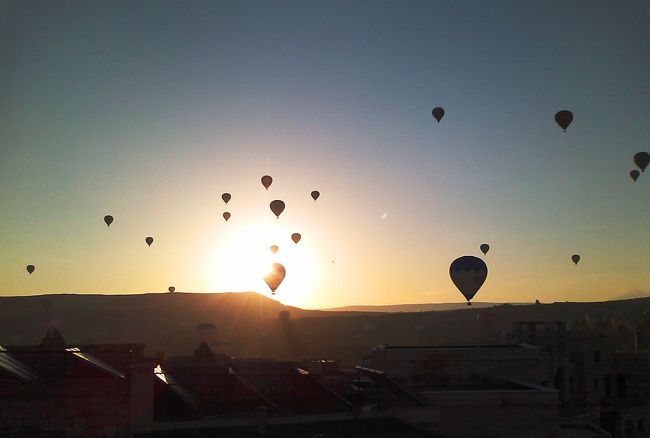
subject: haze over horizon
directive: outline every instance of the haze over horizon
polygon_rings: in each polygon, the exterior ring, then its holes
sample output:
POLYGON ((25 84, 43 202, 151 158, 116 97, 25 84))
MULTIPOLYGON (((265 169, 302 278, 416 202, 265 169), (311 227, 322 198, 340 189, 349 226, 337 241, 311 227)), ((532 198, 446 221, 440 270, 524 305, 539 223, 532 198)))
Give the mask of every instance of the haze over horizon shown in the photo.
POLYGON ((635 184, 628 175, 635 152, 650 150, 650 58, 650 6, 641 0, 620 4, 603 2, 485 3, 284 2, 245 4, 238 2, 0 2, 0 262, 0 296, 51 293, 137 293, 163 291, 172 285, 179 291, 210 292, 256 291, 272 297, 260 270, 273 259, 285 264, 288 274, 273 299, 304 308, 413 303, 460 302, 463 298, 449 278, 449 264, 465 253, 483 258, 490 274, 475 299, 482 302, 598 301, 650 290, 650 177, 646 171, 635 184), (560 109, 570 109, 576 118, 565 134, 552 117, 560 109), (283 199, 288 207, 277 220, 268 209, 270 200, 283 199), (440 124, 431 119, 432 107, 446 108, 440 124), (275 180, 267 192, 259 182, 266 173, 275 180), (106 213, 116 217, 109 229, 101 220, 106 213), (484 257, 478 247, 484 241, 492 247, 484 257), (290 241, 293 231, 303 234, 298 245, 290 241), (233 195, 227 207, 220 197, 225 191, 233 195), (272 243, 280 247, 276 258, 267 250, 272 243), (37 266, 32 276, 24 270, 27 263, 37 266), (309 195, 313 189, 322 194, 315 203, 309 195), (582 255, 577 267, 570 258, 573 253, 582 255), (154 236, 152 247, 145 245, 145 236, 154 236))

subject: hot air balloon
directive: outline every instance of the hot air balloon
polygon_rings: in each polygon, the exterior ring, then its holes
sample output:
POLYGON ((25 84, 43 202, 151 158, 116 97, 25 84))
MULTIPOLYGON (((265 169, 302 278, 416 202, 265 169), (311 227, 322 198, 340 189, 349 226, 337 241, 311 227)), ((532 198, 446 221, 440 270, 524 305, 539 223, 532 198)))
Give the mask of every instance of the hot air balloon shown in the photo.
POLYGON ((452 281, 467 300, 468 305, 472 305, 470 301, 481 287, 487 278, 488 270, 486 264, 479 258, 472 256, 462 256, 451 263, 449 271, 452 281))
POLYGON ((490 248, 490 246, 488 244, 484 243, 480 245, 480 250, 484 253, 482 254, 486 255, 490 248))
POLYGON ((632 179, 636 182, 639 176, 640 176, 640 172, 638 170, 634 169, 632 170, 631 170, 629 174, 632 179))
POLYGON ((175 288, 174 286, 170 286, 169 288, 168 286, 168 290, 170 293, 174 293, 175 292, 175 288))
POLYGON ((283 201, 279 200, 275 200, 270 203, 270 208, 272 212, 276 215, 276 218, 279 218, 280 214, 284 211, 285 207, 285 203, 283 201))
POLYGON ((557 124, 565 131, 573 121, 573 115, 571 111, 567 110, 562 110, 558 112, 557 112, 554 117, 557 124))
POLYGON ((445 113, 444 109, 441 107, 435 107, 436 108, 433 108, 432 113, 433 117, 437 120, 438 124, 443 117, 445 113))
POLYGON ((223 217, 227 222, 231 216, 232 215, 228 212, 224 212, 223 215, 223 217))
POLYGON ((291 237, 294 243, 297 244, 301 239, 301 234, 297 233, 293 233, 291 237))
POLYGON ((31 275, 34 271, 35 270, 35 266, 30 264, 31 265, 27 265, 26 268, 27 272, 31 275))
POLYGON ((312 191, 311 194, 311 196, 314 200, 315 201, 319 198, 320 194, 319 191, 312 191))
POLYGON ((152 244, 154 239, 151 237, 146 237, 146 239, 145 240, 148 246, 152 246, 150 245, 152 244))
POLYGON ((106 215, 104 218, 104 222, 106 223, 107 227, 110 227, 114 220, 113 216, 109 215, 106 215))
POLYGON ((580 255, 575 254, 571 256, 571 260, 577 265, 580 260, 580 255))
POLYGON ((262 184, 265 188, 267 190, 271 185, 273 180, 271 176, 267 175, 264 175, 261 179, 262 184))
POLYGON ((269 272, 264 276, 264 280, 271 290, 273 295, 275 295, 275 290, 279 287, 286 275, 286 271, 283 265, 279 263, 273 263, 269 272))
POLYGON ((273 254, 276 254, 278 252, 279 248, 277 245, 274 245, 270 246, 270 249, 273 254))
POLYGON ((650 154, 647 152, 639 152, 634 155, 634 161, 636 165, 640 168, 643 173, 650 162, 650 154))
POLYGON ((282 321, 288 321, 290 318, 290 312, 286 311, 287 310, 283 310, 278 313, 278 318, 282 321))
POLYGON ((229 193, 223 193, 222 195, 222 199, 226 205, 230 200, 231 198, 231 194, 229 193))

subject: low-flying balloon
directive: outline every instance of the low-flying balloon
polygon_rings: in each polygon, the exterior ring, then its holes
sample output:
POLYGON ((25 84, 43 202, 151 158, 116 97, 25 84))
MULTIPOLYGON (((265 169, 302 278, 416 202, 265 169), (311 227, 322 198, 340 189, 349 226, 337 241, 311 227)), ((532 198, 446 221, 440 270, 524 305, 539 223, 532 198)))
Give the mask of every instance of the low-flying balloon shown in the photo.
POLYGON ((35 266, 30 264, 31 265, 27 265, 26 268, 27 272, 31 275, 34 271, 35 270, 35 266))
POLYGON ((223 193, 222 195, 222 199, 226 205, 231 199, 231 194, 229 193, 223 193))
POLYGON ((320 195, 319 191, 312 191, 311 194, 311 196, 315 202, 319 197, 320 195))
POLYGON ((278 252, 279 248, 277 245, 274 245, 270 246, 270 249, 273 254, 276 254, 278 252))
POLYGON ((444 109, 441 107, 435 107, 436 108, 433 108, 432 113, 433 117, 437 120, 438 124, 443 117, 445 113, 444 109))
POLYGON ((285 268, 282 264, 278 263, 273 263, 270 270, 264 277, 265 282, 271 290, 273 295, 275 295, 275 292, 285 278, 286 272, 285 268))
POLYGON ((571 256, 571 260, 577 265, 580 260, 580 255, 575 254, 571 256))
POLYGON ((481 287, 487 278, 488 270, 487 265, 479 258, 472 256, 462 256, 453 261, 450 266, 449 271, 452 281, 466 299, 469 305, 471 305, 470 301, 475 295, 481 287))
POLYGON ((301 239, 301 234, 297 233, 293 233, 291 236, 291 238, 293 241, 293 242, 297 244, 301 239))
POLYGON ((567 110, 561 110, 556 113, 554 117, 557 124, 565 131, 573 121, 573 115, 571 111, 567 110))
POLYGON ((223 215, 223 217, 227 222, 231 216, 231 213, 227 212, 224 212, 223 215))
POLYGON ((640 168, 643 173, 650 162, 650 154, 647 152, 639 152, 634 155, 634 163, 640 168))
POLYGON ((110 227, 114 220, 113 216, 109 215, 106 215, 104 218, 104 222, 106 223, 107 227, 110 227))
POLYGON ((639 176, 640 176, 640 172, 638 170, 634 169, 635 170, 631 170, 629 174, 632 179, 636 182, 639 176))
POLYGON ((285 203, 283 201, 279 200, 275 200, 270 203, 270 208, 272 212, 276 215, 276 218, 279 218, 280 214, 284 211, 285 207, 285 203))
POLYGON ((148 246, 151 246, 154 240, 153 237, 146 237, 146 239, 145 240, 148 246))
POLYGON ((170 293, 174 293, 175 292, 175 288, 174 286, 170 286, 169 288, 168 286, 168 290, 170 293))
POLYGON ((264 175, 261 179, 262 184, 265 188, 267 190, 271 185, 273 180, 271 176, 267 175, 264 175))
POLYGON ((490 246, 488 244, 484 243, 480 245, 480 250, 484 253, 482 254, 486 255, 490 248, 490 246))

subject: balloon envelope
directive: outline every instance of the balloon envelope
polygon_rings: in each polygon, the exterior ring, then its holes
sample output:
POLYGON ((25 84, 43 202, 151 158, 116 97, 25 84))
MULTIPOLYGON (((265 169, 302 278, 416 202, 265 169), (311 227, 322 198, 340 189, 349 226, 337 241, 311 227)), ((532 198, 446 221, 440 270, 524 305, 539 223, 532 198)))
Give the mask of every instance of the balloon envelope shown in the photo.
POLYGON ((171 294, 172 293, 175 291, 175 287, 174 286, 170 286, 169 288, 168 286, 168 290, 171 294))
POLYGON ((314 200, 315 201, 319 198, 320 194, 319 191, 312 191, 311 194, 311 196, 314 200))
POLYGON ((109 215, 106 215, 104 218, 104 222, 106 223, 107 227, 108 227, 112 224, 114 220, 113 216, 109 215))
POLYGON ((276 254, 278 252, 279 248, 277 245, 272 245, 270 248, 271 252, 274 254, 276 254))
POLYGON ((449 271, 452 281, 469 303, 486 280, 488 272, 487 265, 479 258, 472 256, 463 256, 458 258, 451 263, 449 271))
POLYGON ((650 162, 650 154, 647 152, 639 152, 634 155, 634 161, 636 165, 640 168, 643 173, 650 162))
POLYGON ((227 222, 231 216, 232 215, 228 212, 224 212, 223 215, 223 217, 227 222))
POLYGON ((154 239, 151 237, 146 237, 146 239, 145 240, 149 247, 150 245, 151 247, 151 243, 152 244, 154 239))
POLYGON ((30 264, 31 265, 27 265, 26 268, 27 272, 31 275, 34 271, 35 270, 35 266, 30 264))
POLYGON ((298 233, 293 233, 291 237, 293 241, 293 242, 297 244, 301 239, 301 235, 298 233))
POLYGON ((268 189, 272 183, 273 180, 271 176, 267 175, 264 175, 261 179, 262 184, 268 191, 268 189))
POLYGON ((555 120, 558 125, 565 131, 569 126, 572 122, 573 118, 573 115, 571 111, 567 110, 561 110, 555 114, 555 120))
POLYGON ((226 205, 230 200, 231 198, 231 194, 229 193, 223 193, 222 195, 222 199, 226 205))
POLYGON ((580 260, 580 256, 576 254, 575 254, 571 256, 572 261, 577 265, 580 260))
POLYGON ((276 215, 276 218, 279 218, 280 214, 284 211, 285 207, 285 203, 283 201, 279 200, 275 200, 270 203, 270 208, 272 212, 276 215))
POLYGON ((286 275, 286 271, 283 265, 279 263, 273 263, 270 270, 264 277, 265 282, 271 290, 274 295, 276 290, 279 287, 286 275))
POLYGON ((630 172, 629 174, 632 179, 636 182, 639 176, 640 176, 640 172, 637 170, 635 169, 631 171, 630 172))
POLYGON ((436 108, 433 108, 432 113, 433 117, 437 120, 438 124, 443 117, 445 113, 444 109, 441 107, 435 107, 436 108))
POLYGON ((480 245, 480 249, 483 253, 485 255, 489 251, 490 247, 488 244, 485 243, 480 245))

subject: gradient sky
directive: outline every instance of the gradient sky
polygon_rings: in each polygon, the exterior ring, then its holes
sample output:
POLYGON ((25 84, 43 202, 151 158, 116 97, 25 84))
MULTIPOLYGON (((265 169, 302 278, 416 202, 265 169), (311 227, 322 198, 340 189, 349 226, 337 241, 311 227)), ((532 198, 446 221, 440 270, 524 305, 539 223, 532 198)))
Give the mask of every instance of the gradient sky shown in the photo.
POLYGON ((163 291, 172 284, 180 291, 256 290, 268 294, 258 264, 269 261, 268 245, 276 243, 288 275, 276 298, 288 304, 315 308, 345 305, 462 301, 447 273, 452 259, 465 254, 479 255, 479 244, 490 243, 488 280, 475 298, 480 301, 599 300, 650 289, 650 174, 631 182, 632 154, 650 148, 650 9, 648 1, 584 1, 528 2, 516 1, 324 2, 0 1, 0 295, 65 292, 88 293, 130 293, 163 291), (555 125, 552 114, 566 107, 576 118, 565 134, 555 125), (268 210, 269 200, 284 199, 288 208, 277 221, 268 210), (431 108, 442 105, 447 113, 440 124, 433 123, 431 108), (267 172, 276 180, 267 193, 258 180, 267 172), (219 196, 226 190, 234 196, 226 209, 219 196), (108 230, 101 219, 110 212, 116 221, 108 230), (294 230, 304 235, 298 246, 289 241, 294 230), (316 204, 308 195, 315 188, 323 194, 316 204), (28 262, 37 265, 32 277, 24 270, 28 262), (569 259, 576 252, 583 258, 577 267, 569 259), (156 239, 151 249, 143 241, 149 234, 156 239), (227 224, 220 216, 227 209, 233 215, 227 224))

